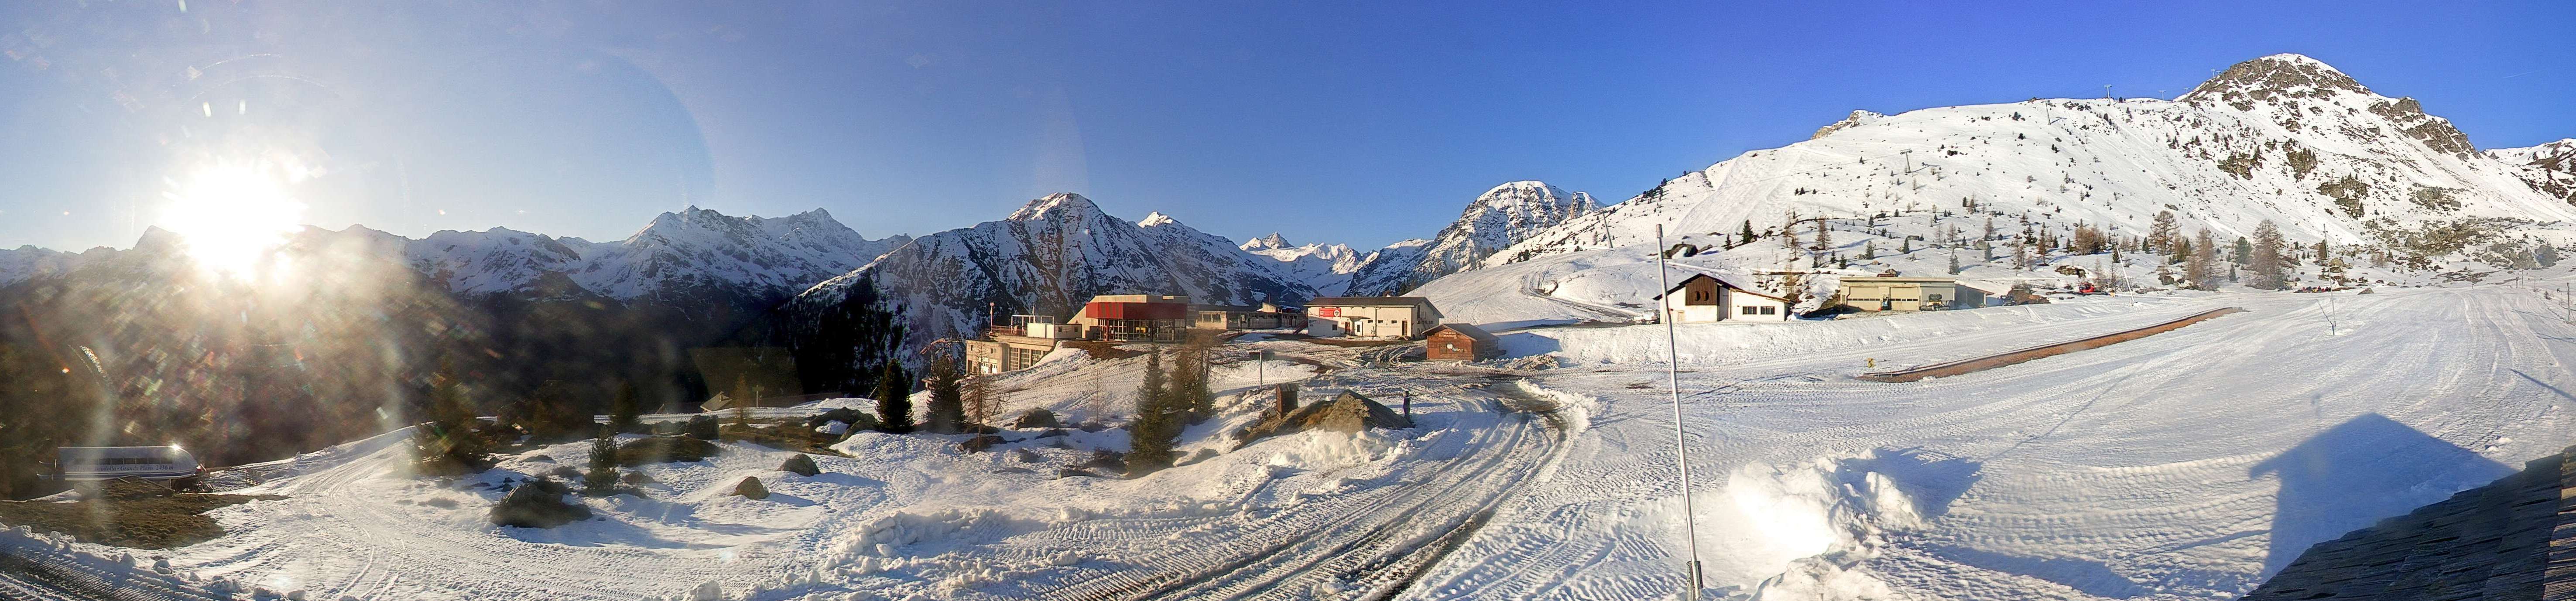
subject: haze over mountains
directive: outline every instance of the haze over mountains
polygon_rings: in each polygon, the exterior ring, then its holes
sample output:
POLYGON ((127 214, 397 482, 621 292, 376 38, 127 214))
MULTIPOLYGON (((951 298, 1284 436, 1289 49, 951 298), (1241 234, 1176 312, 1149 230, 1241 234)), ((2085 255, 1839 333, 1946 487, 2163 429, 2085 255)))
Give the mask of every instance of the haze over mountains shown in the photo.
MULTIPOLYGON (((1277 234, 1235 243, 1157 212, 1134 220, 1108 215, 1081 194, 1051 194, 997 220, 922 236, 867 239, 820 210, 784 217, 735 217, 697 207, 658 216, 625 240, 597 242, 503 229, 439 232, 417 241, 361 228, 300 233, 282 255, 345 248, 355 239, 458 298, 647 307, 708 322, 686 344, 702 344, 777 308, 837 305, 851 282, 867 278, 905 305, 916 342, 971 332, 990 315, 1067 312, 1097 293, 1177 293, 1211 304, 1297 304, 1315 296, 1402 294, 1455 275, 1567 253, 1602 252, 1649 243, 1657 225, 1669 225, 1672 241, 1712 249, 1740 243, 1743 228, 1775 233, 1790 214, 1867 220, 1872 241, 1953 239, 1991 219, 2006 228, 2062 235, 2083 224, 2125 235, 2144 234, 2159 212, 2172 211, 2181 227, 2233 238, 2270 219, 2293 241, 2376 245, 2422 269, 2439 270, 2456 261, 2509 261, 2517 252, 2576 239, 2576 139, 2525 148, 2478 150, 2467 136, 2411 98, 2382 96, 2332 66, 2286 53, 2239 63, 2176 99, 2058 99, 1925 109, 1890 115, 1858 110, 1798 144, 1752 152, 1663 182, 1645 193, 1605 207, 1588 195, 1533 181, 1507 182, 1473 198, 1453 223, 1422 229, 1432 235, 1368 251, 1330 243, 1295 244, 1277 234)), ((0 250, 0 286, 84 275, 113 256, 170 252, 149 243, 75 254, 35 248, 0 250)), ((1791 257, 1746 250, 1733 251, 1740 266, 1781 266, 1791 257)), ((1532 289, 1554 285, 1542 279, 1453 290, 1532 289)))

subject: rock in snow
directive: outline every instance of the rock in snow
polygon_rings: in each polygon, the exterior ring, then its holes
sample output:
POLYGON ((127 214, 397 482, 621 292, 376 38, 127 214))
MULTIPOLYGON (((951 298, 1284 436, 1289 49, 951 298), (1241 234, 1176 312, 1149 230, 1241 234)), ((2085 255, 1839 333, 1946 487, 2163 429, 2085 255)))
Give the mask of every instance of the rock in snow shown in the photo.
POLYGON ((810 456, 801 453, 792 456, 783 462, 779 469, 785 471, 808 477, 819 475, 820 471, 810 456))
POLYGON ((771 494, 756 477, 745 477, 734 486, 734 495, 750 499, 759 500, 768 498, 771 494))

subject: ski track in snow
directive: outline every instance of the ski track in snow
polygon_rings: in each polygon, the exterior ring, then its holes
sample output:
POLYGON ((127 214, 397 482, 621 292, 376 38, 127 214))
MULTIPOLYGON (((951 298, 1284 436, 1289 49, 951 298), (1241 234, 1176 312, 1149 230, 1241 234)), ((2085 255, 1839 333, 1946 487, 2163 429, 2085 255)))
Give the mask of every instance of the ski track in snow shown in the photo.
MULTIPOLYGON (((1851 569, 1892 587, 1898 598, 2007 599, 2230 597, 2254 586, 2263 573, 2311 544, 2486 482, 2566 444, 2564 340, 2571 330, 2531 288, 2489 286, 2357 294, 2233 294, 2186 300, 2155 299, 2140 309, 1879 343, 1832 345, 1759 359, 1759 350, 1684 367, 1684 391, 1727 390, 1686 400, 1705 557, 1726 556, 1733 533, 1709 531, 1729 513, 1756 509, 1721 479, 1739 466, 1779 465, 1835 454, 1877 453, 1843 467, 1880 471, 1913 496, 1924 525, 1890 528, 1851 569), (1851 380, 1869 358, 1927 363, 2112 331, 2230 304, 2253 310, 2143 339, 1983 372, 1902 385, 1851 380), (2332 465, 2273 467, 2289 463, 2329 458, 2332 465)), ((1678 584, 1678 528, 1669 417, 1657 375, 1640 365, 1595 365, 1540 377, 1546 386, 1607 398, 1596 426, 1574 444, 1565 472, 1519 499, 1457 554, 1482 561, 1446 563, 1425 581, 1435 598, 1650 598, 1678 584)), ((1827 328, 1803 336, 1898 327, 1899 320, 1965 319, 1965 312, 1814 324, 1685 326, 1685 334, 1729 334, 1720 328, 1827 328)), ((2024 311, 2078 316, 2129 299, 2095 299, 2024 311)), ((1649 327, 1565 331, 1567 336, 1645 338, 1649 327)), ((1752 593, 1765 581, 1710 582, 1752 593)))

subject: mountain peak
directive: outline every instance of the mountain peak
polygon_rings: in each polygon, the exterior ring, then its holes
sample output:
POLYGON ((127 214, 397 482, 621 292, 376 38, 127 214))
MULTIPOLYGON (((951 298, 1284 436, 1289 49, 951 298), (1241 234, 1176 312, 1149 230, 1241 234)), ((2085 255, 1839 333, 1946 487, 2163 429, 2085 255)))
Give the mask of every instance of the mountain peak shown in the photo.
POLYGON ((1276 249, 1290 248, 1294 246, 1278 232, 1274 232, 1266 236, 1247 241, 1239 247, 1245 250, 1276 249))
POLYGON ((2237 63, 2202 83, 2178 99, 2182 101, 2209 100, 2231 104, 2248 111, 2255 102, 2268 103, 2287 98, 2321 98, 2344 92, 2368 95, 2372 92, 2350 76, 2321 61, 2301 54, 2285 53, 2265 56, 2237 63))
POLYGON ((1153 211, 1137 223, 1141 227, 1157 227, 1177 224, 1180 223, 1176 219, 1158 211, 1153 211))
POLYGON ((1033 200, 1008 217, 1008 221, 1025 221, 1061 218, 1066 216, 1061 212, 1071 212, 1074 217, 1101 213, 1100 209, 1092 201, 1079 194, 1066 192, 1052 194, 1033 200))

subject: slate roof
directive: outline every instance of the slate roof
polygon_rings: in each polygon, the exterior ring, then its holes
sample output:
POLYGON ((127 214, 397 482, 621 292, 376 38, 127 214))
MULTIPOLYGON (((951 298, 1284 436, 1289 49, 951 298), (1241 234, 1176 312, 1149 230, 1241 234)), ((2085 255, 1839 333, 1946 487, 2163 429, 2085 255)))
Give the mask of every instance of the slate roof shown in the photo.
POLYGON ((2333 540, 2314 545, 2241 600, 2331 599, 2336 601, 2453 600, 2471 599, 2553 601, 2576 598, 2576 462, 2568 461, 2575 449, 2528 463, 2523 471, 2333 540))

